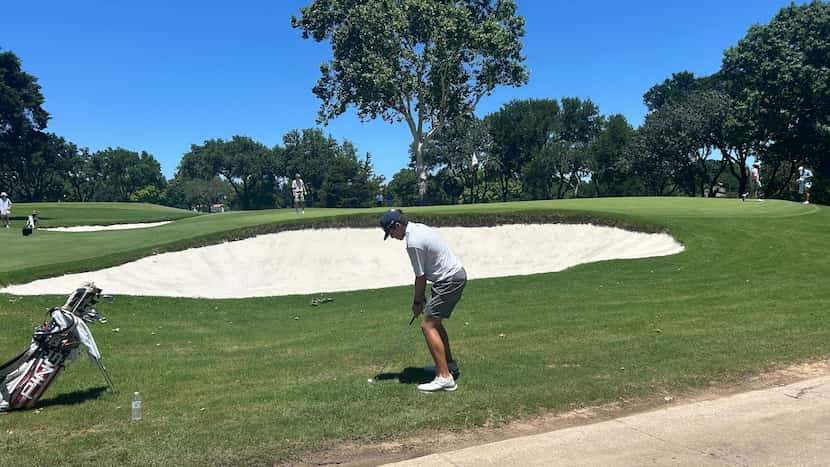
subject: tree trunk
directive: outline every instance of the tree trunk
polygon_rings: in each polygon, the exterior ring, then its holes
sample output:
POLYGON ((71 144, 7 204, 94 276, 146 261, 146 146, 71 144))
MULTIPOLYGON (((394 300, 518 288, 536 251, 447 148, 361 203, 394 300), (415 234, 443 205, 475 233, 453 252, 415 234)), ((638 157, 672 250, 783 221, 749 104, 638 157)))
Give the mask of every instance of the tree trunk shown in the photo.
POLYGON ((423 159, 423 138, 419 135, 414 135, 414 147, 416 159, 416 172, 418 179, 418 204, 422 205, 425 204, 425 200, 427 191, 427 178, 426 171, 423 159))

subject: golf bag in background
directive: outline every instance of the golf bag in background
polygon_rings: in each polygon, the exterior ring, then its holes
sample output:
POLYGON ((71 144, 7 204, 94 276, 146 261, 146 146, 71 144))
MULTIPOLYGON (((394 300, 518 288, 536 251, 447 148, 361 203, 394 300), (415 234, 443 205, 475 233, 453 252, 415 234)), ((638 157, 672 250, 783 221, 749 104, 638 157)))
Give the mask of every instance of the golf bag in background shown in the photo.
POLYGON ((101 298, 111 302, 111 297, 101 294, 101 290, 91 283, 87 283, 70 294, 63 306, 50 308, 49 312, 51 319, 34 329, 31 343, 22 353, 0 366, 0 412, 32 407, 64 368, 66 360, 72 361, 77 358, 81 345, 85 348, 90 359, 97 365, 110 389, 114 391, 112 384, 100 360, 101 356, 93 337, 86 323, 107 322, 93 307, 101 298))
POLYGON ((39 211, 33 211, 33 213, 27 217, 27 222, 22 231, 22 236, 28 236, 35 232, 39 218, 39 211))

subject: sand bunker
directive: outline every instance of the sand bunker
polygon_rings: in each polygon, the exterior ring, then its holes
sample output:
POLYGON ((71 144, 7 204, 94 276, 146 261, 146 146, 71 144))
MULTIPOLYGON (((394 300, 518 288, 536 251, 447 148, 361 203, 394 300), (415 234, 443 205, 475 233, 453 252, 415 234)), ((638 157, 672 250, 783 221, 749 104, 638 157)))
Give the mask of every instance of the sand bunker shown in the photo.
POLYGON ((161 221, 163 222, 131 224, 118 224, 102 226, 100 225, 90 225, 67 227, 39 228, 38 230, 61 232, 87 232, 113 230, 122 230, 146 228, 159 226, 167 224, 173 221, 161 221))
MULTIPOLYGON (((152 256, 119 266, 91 272, 74 274, 7 287, 0 292, 23 295, 64 294, 86 281, 93 281, 110 294, 182 297, 229 298, 255 297, 370 289, 413 284, 413 277, 404 242, 391 239, 384 241, 381 229, 356 229, 350 228, 294 231, 264 235, 244 240, 152 256)), ((472 228, 458 227, 437 229, 464 264, 471 279, 520 275, 559 271, 578 264, 606 260, 670 255, 683 251, 683 246, 667 234, 648 234, 595 225, 538 224, 472 228)))

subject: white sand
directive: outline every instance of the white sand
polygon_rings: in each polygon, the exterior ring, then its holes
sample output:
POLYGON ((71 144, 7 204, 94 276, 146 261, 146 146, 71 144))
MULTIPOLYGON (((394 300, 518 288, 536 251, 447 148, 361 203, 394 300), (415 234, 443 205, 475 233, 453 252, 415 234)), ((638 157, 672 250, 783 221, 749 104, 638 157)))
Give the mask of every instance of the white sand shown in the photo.
MULTIPOLYGON (((413 275, 404 243, 391 238, 384 242, 382 230, 350 228, 280 232, 239 241, 152 256, 119 266, 86 273, 68 275, 5 288, 1 292, 23 295, 65 294, 84 282, 93 281, 108 294, 184 297, 233 298, 272 296, 369 289, 412 284, 413 275)), ((559 271, 575 265, 604 260, 670 255, 682 252, 683 246, 667 234, 648 234, 592 225, 539 224, 473 228, 455 227, 437 229, 463 263, 471 279, 519 275, 559 271)))
POLYGON ((118 224, 102 226, 98 225, 89 225, 66 227, 42 228, 38 228, 38 230, 61 232, 87 232, 113 230, 122 230, 146 228, 159 226, 167 224, 173 221, 161 221, 163 222, 131 224, 118 224))

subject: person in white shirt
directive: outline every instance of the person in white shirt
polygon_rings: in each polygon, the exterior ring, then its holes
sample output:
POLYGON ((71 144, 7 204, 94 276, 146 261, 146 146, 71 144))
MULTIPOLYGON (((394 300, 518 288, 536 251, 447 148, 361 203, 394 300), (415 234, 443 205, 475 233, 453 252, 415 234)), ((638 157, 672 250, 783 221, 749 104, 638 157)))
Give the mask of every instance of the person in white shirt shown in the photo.
POLYGON ((799 166, 798 169, 799 176, 798 181, 798 190, 799 194, 803 195, 803 204, 809 204, 810 192, 812 185, 813 172, 808 168, 804 166, 799 166))
POLYGON ((750 182, 751 180, 752 193, 756 200, 763 201, 761 198, 761 191, 762 185, 760 179, 760 163, 757 161, 755 161, 751 169, 751 175, 750 182))
POLYGON ((9 229, 9 215, 10 217, 12 203, 8 196, 6 192, 0 192, 0 220, 3 224, 3 228, 9 229))
POLYGON ((384 240, 389 237, 406 241, 406 247, 415 275, 414 294, 412 312, 415 317, 425 313, 425 317, 421 325, 426 343, 435 364, 435 378, 432 382, 419 385, 417 389, 423 392, 454 391, 459 387, 455 381, 459 374, 458 366, 452 355, 449 339, 443 323, 443 319, 449 319, 456 305, 460 300, 467 281, 467 276, 463 265, 435 230, 423 224, 408 221, 401 210, 393 209, 384 213, 379 222, 385 233, 384 240), (431 296, 427 302, 425 295, 426 285, 428 281, 432 283, 431 296))
POLYGON ((294 199, 295 213, 298 213, 301 208, 304 214, 305 195, 307 194, 305 185, 299 173, 295 173, 295 180, 292 180, 291 187, 294 199))

